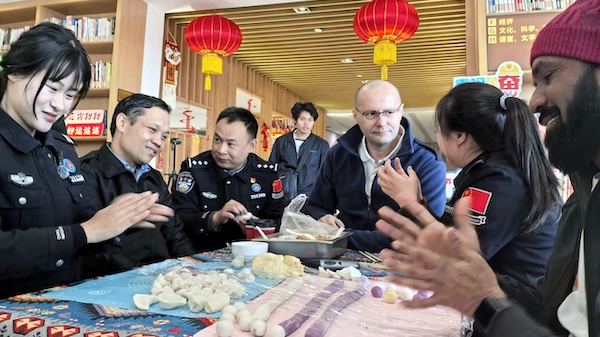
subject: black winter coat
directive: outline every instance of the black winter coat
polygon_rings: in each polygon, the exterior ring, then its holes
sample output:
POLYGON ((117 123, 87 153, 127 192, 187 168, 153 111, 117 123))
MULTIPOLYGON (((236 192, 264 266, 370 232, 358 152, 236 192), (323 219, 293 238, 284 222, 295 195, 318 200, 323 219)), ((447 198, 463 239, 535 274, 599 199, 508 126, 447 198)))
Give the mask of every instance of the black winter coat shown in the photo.
MULTIPOLYGON (((82 250, 82 277, 88 277, 109 274, 165 259, 193 254, 194 251, 190 240, 183 230, 183 223, 175 217, 164 223, 156 223, 156 229, 140 228, 132 228, 115 238, 99 243, 90 245, 82 250)), ((86 178, 86 188, 94 206, 89 211, 93 213, 109 204, 113 199, 122 194, 130 192, 140 193, 146 191, 158 192, 160 196, 158 203, 172 207, 172 200, 166 184, 160 172, 154 169, 143 174, 137 183, 134 176, 115 156, 105 144, 98 150, 92 152, 81 158, 83 171, 86 178)))
POLYGON ((329 149, 329 144, 323 139, 311 133, 300 147, 299 153, 296 153, 296 147, 293 135, 295 133, 291 132, 276 139, 274 143, 272 151, 269 158, 269 162, 278 164, 278 173, 283 184, 286 201, 288 202, 299 194, 304 194, 309 195, 317 176, 318 171, 325 158, 326 153, 329 149), (308 151, 307 158, 300 170, 296 172, 299 163, 302 157, 308 151))

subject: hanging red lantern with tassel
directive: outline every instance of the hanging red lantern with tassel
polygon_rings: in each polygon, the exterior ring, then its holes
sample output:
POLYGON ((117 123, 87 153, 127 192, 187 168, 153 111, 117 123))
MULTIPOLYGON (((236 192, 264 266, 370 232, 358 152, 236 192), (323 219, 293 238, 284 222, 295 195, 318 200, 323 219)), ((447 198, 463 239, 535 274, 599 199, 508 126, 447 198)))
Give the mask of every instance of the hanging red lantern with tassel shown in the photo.
POLYGON ((242 39, 241 30, 234 22, 218 15, 208 15, 199 17, 191 21, 186 27, 184 33, 184 37, 187 45, 194 52, 202 55, 202 73, 206 74, 205 81, 205 90, 211 90, 211 80, 210 75, 218 75, 222 74, 222 57, 230 55, 239 49, 242 39))
POLYGON ((374 64, 382 66, 381 71, 381 79, 387 80, 387 66, 397 62, 397 49, 396 44, 409 39, 417 31, 419 24, 419 18, 416 9, 406 1, 402 0, 374 0, 360 7, 355 16, 353 24, 354 30, 360 39, 370 44, 374 44, 374 64))

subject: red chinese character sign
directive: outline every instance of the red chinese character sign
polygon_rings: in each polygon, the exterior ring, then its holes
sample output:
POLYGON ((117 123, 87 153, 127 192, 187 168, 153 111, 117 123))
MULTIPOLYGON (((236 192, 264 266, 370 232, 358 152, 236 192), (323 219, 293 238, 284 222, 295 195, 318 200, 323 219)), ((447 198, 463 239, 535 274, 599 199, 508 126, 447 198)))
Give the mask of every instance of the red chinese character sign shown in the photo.
POLYGON ((374 44, 374 64, 382 66, 381 71, 381 79, 387 80, 387 66, 397 62, 397 49, 396 44, 409 39, 417 31, 419 24, 419 17, 415 8, 406 1, 402 0, 373 0, 360 8, 355 16, 353 26, 355 32, 360 39, 370 44, 374 44))
POLYGON ((215 75, 222 74, 222 57, 227 56, 235 52, 241 44, 242 38, 241 30, 234 22, 218 15, 208 15, 199 17, 191 21, 186 27, 184 33, 184 37, 187 45, 194 52, 202 55, 202 73, 206 74, 205 81, 205 90, 211 90, 211 80, 210 75, 215 75))
POLYGON ((75 110, 69 114, 65 121, 68 136, 73 137, 98 137, 103 136, 104 129, 105 111, 97 109, 99 110, 75 110))

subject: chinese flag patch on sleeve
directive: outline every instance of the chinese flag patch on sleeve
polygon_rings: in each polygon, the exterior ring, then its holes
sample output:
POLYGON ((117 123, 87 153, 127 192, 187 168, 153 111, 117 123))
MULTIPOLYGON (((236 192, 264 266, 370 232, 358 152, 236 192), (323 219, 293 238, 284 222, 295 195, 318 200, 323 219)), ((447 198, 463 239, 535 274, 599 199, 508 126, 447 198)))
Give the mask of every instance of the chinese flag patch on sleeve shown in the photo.
POLYGON ((282 183, 280 179, 278 179, 272 182, 273 193, 277 193, 282 191, 283 190, 282 185, 282 183))
POLYGON ((471 197, 472 202, 471 207, 472 211, 480 214, 485 215, 490 201, 492 196, 491 192, 476 188, 470 187, 463 192, 462 197, 471 197))

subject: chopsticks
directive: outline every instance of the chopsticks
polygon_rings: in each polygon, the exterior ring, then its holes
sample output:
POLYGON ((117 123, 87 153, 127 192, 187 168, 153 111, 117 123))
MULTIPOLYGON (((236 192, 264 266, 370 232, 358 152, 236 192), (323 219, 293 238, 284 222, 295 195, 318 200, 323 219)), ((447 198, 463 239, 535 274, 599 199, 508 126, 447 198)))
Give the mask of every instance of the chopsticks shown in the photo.
POLYGON ((380 263, 382 262, 381 258, 369 252, 365 251, 359 251, 359 253, 374 263, 380 263))

